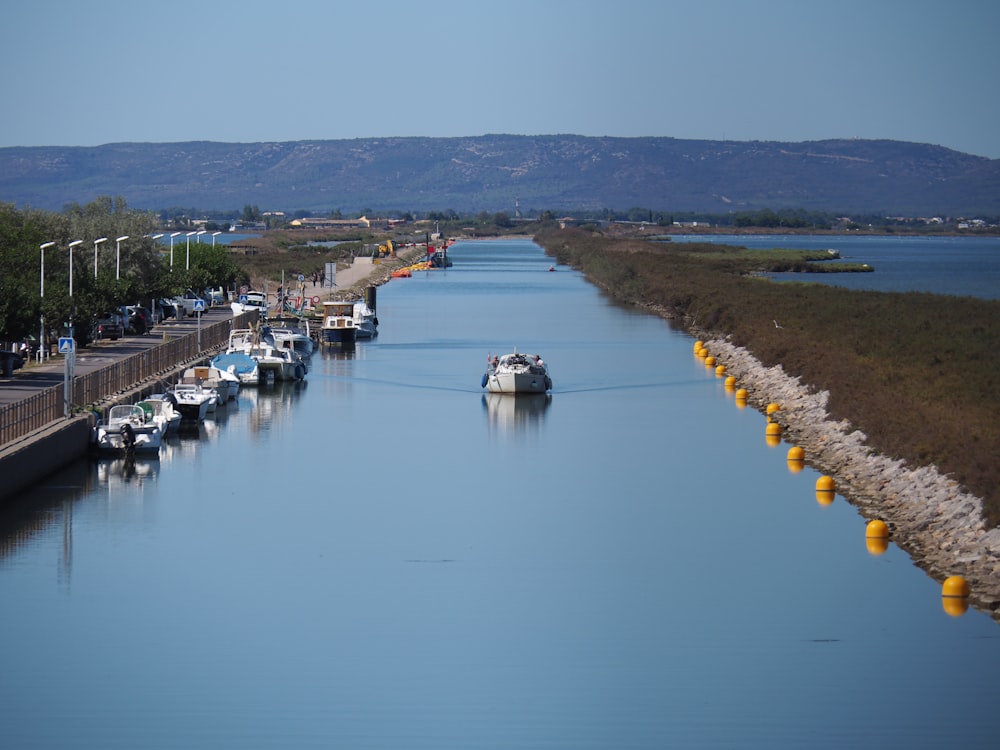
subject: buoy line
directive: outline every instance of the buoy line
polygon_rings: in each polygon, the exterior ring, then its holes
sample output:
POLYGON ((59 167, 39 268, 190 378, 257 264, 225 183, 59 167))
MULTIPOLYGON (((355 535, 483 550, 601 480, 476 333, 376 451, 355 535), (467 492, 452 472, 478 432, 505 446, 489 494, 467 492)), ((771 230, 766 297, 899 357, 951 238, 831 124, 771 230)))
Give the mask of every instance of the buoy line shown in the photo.
POLYGON ((868 518, 878 518, 893 526, 892 541, 906 551, 917 565, 941 581, 960 573, 969 583, 970 600, 1000 623, 1000 528, 987 528, 982 512, 983 500, 962 490, 958 483, 931 467, 911 467, 903 461, 874 453, 866 443, 866 436, 846 420, 832 421, 827 410, 829 392, 814 392, 778 365, 767 368, 745 349, 721 339, 707 340, 705 346, 747 392, 749 402, 763 412, 771 401, 782 405, 769 417, 782 426, 782 438, 804 449, 808 464, 834 477, 837 491, 868 518))

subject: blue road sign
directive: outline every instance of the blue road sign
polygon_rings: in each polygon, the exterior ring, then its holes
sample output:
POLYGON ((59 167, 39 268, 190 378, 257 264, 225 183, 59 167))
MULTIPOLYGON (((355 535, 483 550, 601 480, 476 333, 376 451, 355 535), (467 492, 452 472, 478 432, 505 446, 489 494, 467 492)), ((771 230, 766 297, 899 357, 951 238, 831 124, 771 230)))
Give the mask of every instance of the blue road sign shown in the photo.
POLYGON ((75 351, 75 342, 73 338, 69 337, 60 337, 58 341, 58 352, 61 354, 67 354, 75 351))
POLYGON ((248 301, 248 295, 246 294, 241 294, 238 300, 240 304, 246 304, 248 301))
POLYGON ((203 312, 205 309, 205 301, 197 298, 194 302, 193 309, 196 312, 203 312))

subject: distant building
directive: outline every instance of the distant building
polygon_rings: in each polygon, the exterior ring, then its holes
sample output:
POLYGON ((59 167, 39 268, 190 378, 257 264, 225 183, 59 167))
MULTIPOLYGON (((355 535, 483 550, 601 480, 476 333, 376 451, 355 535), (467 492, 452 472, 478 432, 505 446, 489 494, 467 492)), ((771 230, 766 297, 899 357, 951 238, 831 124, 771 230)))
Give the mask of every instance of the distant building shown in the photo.
POLYGON ((295 219, 289 222, 289 226, 295 228, 318 229, 349 228, 370 228, 371 220, 363 216, 356 219, 309 218, 295 219))

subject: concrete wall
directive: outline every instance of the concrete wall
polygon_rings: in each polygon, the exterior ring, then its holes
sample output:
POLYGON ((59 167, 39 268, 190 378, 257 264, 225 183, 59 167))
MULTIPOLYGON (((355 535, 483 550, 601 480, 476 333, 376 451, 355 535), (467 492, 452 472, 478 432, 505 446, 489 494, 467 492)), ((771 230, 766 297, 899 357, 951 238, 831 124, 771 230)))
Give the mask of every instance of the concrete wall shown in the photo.
POLYGON ((80 415, 51 425, 4 447, 0 452, 0 505, 15 498, 27 488, 32 487, 57 470, 87 455, 89 450, 93 422, 93 415, 80 415))

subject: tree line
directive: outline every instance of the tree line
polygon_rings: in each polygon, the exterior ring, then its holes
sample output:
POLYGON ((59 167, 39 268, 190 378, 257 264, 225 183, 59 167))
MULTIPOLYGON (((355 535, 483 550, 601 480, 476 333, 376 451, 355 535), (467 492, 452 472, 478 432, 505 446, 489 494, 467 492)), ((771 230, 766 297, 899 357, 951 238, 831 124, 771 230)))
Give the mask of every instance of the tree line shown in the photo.
POLYGON ((35 341, 44 327, 46 337, 66 334, 71 325, 80 342, 86 342, 93 317, 126 304, 149 306, 153 300, 178 295, 188 288, 197 290, 235 284, 239 272, 228 256, 228 248, 199 242, 191 243, 188 254, 188 237, 177 238, 172 255, 157 230, 159 218, 151 212, 130 209, 123 197, 102 196, 85 205, 71 204, 58 213, 0 203, 0 278, 0 336, 6 342, 35 341))

